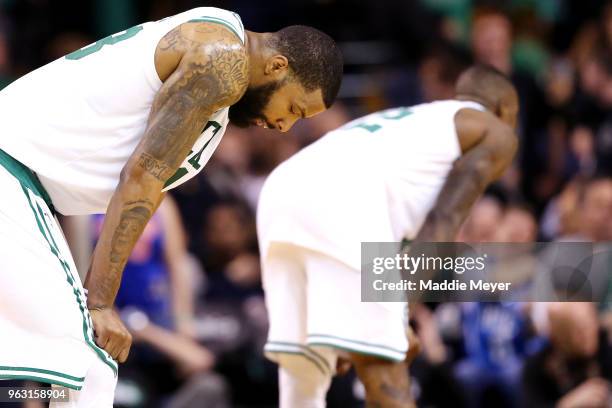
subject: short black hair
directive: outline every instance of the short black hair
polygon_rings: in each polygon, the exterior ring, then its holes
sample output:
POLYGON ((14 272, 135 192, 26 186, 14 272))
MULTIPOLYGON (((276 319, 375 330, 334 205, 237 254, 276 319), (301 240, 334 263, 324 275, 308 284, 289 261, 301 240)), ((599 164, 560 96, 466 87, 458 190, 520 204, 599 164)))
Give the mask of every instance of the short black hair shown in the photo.
POLYGON ((287 58, 289 62, 289 68, 305 89, 310 92, 320 88, 325 106, 329 108, 335 100, 341 84, 343 71, 343 58, 339 48, 333 39, 326 34, 311 27, 299 25, 294 25, 281 29, 272 35, 270 46, 287 58))
POLYGON ((501 102, 511 94, 517 95, 517 91, 509 77, 491 65, 483 64, 476 64, 464 71, 460 76, 456 85, 456 93, 459 95, 465 95, 474 97, 483 102, 490 107, 497 108, 501 102))

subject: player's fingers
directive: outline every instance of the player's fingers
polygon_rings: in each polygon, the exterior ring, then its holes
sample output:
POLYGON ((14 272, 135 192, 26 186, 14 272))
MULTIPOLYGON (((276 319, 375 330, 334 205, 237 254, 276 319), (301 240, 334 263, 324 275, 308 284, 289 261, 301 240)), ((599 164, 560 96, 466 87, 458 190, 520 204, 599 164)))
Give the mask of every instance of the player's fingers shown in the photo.
POLYGON ((132 342, 132 337, 130 333, 124 328, 122 328, 121 337, 120 336, 121 344, 120 350, 118 354, 117 359, 121 364, 127 359, 132 342))
POLYGON ((120 362, 124 362, 127 358, 132 341, 132 337, 125 327, 121 326, 116 326, 114 330, 112 338, 113 339, 113 343, 111 355, 114 359, 120 362))
POLYGON ((119 355, 121 351, 121 344, 115 336, 111 336, 105 348, 104 348, 107 353, 115 360, 117 360, 119 355))
POLYGON ((407 364, 411 364, 413 360, 417 357, 421 350, 421 344, 419 339, 414 332, 412 328, 408 325, 407 333, 409 348, 406 354, 406 358, 405 360, 407 364))
POLYGON ((95 332, 95 338, 96 344, 100 347, 105 350, 110 338, 108 331, 103 329, 97 329, 95 332))
POLYGON ((120 363, 124 363, 127 359, 129 355, 129 352, 131 348, 131 342, 125 346, 125 344, 117 359, 118 362, 120 363))

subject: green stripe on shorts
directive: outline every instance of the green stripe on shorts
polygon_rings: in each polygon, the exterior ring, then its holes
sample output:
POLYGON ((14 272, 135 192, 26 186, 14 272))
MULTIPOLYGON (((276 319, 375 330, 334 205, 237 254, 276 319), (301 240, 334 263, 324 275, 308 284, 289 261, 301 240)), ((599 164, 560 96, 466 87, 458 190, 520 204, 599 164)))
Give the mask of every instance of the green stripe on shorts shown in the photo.
POLYGON ((0 148, 0 165, 2 166, 17 179, 19 180, 21 184, 26 186, 45 201, 51 211, 55 212, 52 202, 48 194, 35 174, 35 173, 26 166, 11 156, 0 148))
MULTIPOLYGON (((86 308, 86 302, 82 293, 75 284, 75 279, 81 279, 72 272, 68 263, 61 258, 59 249, 44 216, 43 211, 39 204, 31 200, 29 192, 43 199, 51 211, 54 212, 54 208, 51 200, 48 194, 34 172, 4 151, 0 149, 0 165, 2 166, 19 181, 36 221, 39 230, 48 244, 50 250, 60 263, 62 268, 66 274, 66 280, 71 287, 76 299, 77 304, 83 318, 82 328, 85 342, 89 345, 102 361, 108 365, 113 371, 117 375, 118 368, 117 364, 108 354, 95 344, 93 337, 93 325, 86 308)), ((5 373, 1 375, 6 378, 8 374, 5 373)), ((38 370, 39 376, 43 370, 33 369, 38 370)), ((61 385, 59 382, 53 382, 61 385)))
POLYGON ((100 359, 112 369, 115 375, 117 375, 118 368, 117 364, 109 355, 96 345, 90 333, 93 333, 93 326, 88 312, 86 312, 86 302, 80 290, 75 285, 75 280, 80 278, 74 276, 70 268, 69 264, 60 257, 60 251, 51 233, 50 229, 45 220, 43 212, 38 203, 33 203, 28 193, 27 187, 22 184, 22 188, 37 223, 39 230, 48 244, 50 250, 60 263, 66 275, 66 280, 71 287, 75 296, 77 303, 83 319, 83 331, 84 339, 89 346, 93 349, 100 359), (36 204, 36 209, 33 205, 36 204))
POLYGON ((70 389, 79 390, 82 388, 85 378, 72 376, 67 374, 55 371, 43 369, 27 367, 0 366, 0 380, 29 380, 58 385, 70 388, 70 389))

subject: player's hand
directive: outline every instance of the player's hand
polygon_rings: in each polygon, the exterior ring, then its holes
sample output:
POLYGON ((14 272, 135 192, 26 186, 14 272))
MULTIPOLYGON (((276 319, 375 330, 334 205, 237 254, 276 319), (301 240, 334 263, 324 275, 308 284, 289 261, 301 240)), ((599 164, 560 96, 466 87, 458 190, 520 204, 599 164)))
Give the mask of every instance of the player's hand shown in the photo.
POLYGON ((132 336, 121 320, 118 314, 112 308, 105 308, 99 309, 90 309, 94 328, 96 344, 105 350, 112 358, 121 363, 126 362, 132 342, 132 336))
POLYGON ((421 351, 421 344, 420 340, 409 325, 406 330, 408 340, 409 348, 406 354, 405 362, 408 364, 411 364, 421 351))
POLYGON ((609 384, 606 380, 599 378, 592 378, 585 381, 567 394, 558 402, 557 407, 560 408, 602 408, 607 407, 608 401, 610 397, 609 384))

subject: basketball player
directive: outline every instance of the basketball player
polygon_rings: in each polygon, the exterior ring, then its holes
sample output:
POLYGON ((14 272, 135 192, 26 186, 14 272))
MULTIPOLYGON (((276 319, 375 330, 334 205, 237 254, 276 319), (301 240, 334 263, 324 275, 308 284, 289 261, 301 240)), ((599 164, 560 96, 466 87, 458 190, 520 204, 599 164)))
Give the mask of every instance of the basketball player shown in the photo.
POLYGON ((341 84, 342 58, 332 39, 317 30, 302 26, 291 26, 274 33, 256 33, 245 30, 238 15, 223 9, 198 8, 155 22, 144 23, 108 37, 53 62, 17 80, 0 93, 0 258, 0 379, 30 379, 74 388, 72 402, 78 406, 111 406, 116 379, 117 363, 126 360, 132 339, 112 307, 125 263, 134 245, 167 190, 182 184, 202 170, 220 141, 230 119, 239 126, 258 125, 287 132, 298 119, 316 115, 331 105, 341 84), (107 213, 103 227, 83 289, 70 253, 55 217, 56 211, 65 215, 107 213))
POLYGON ((333 131, 289 159, 272 172, 263 187, 258 208, 257 226, 262 258, 263 280, 270 322, 266 355, 279 364, 280 408, 325 407, 325 397, 340 356, 351 361, 365 387, 367 406, 391 408, 413 406, 409 391, 409 380, 405 358, 408 350, 405 303, 361 303, 361 242, 414 240, 422 242, 452 241, 472 205, 487 186, 501 175, 514 157, 518 142, 514 132, 518 108, 517 94, 512 84, 500 73, 488 67, 476 66, 464 72, 458 80, 456 99, 374 113, 351 122, 333 131))

